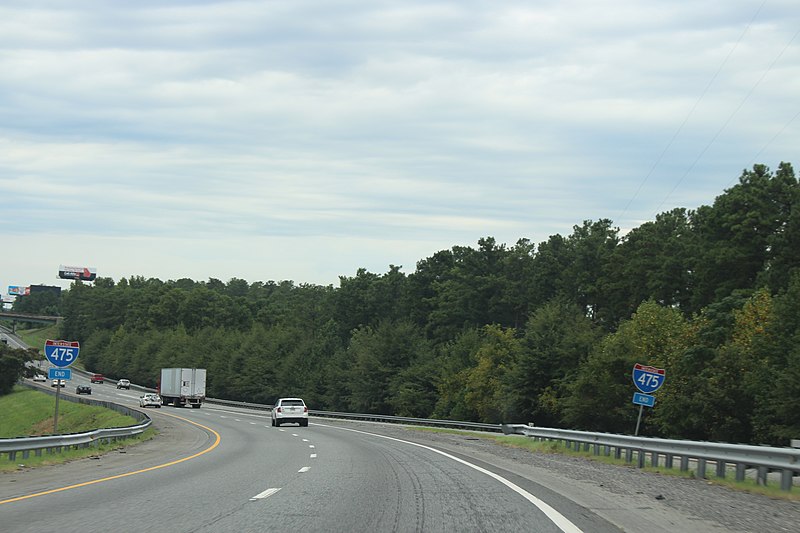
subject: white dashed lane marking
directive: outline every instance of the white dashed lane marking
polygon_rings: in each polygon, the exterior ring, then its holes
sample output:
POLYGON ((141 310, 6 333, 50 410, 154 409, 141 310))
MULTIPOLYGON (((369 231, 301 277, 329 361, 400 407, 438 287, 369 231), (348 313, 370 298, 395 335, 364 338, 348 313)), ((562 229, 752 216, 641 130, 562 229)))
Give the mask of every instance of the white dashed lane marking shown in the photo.
POLYGON ((304 473, 309 471, 310 469, 310 467, 305 466, 307 467, 303 467, 297 472, 300 473, 304 473))
POLYGON ((251 498, 250 497, 250 501, 255 501, 259 499, 263 499, 268 497, 276 493, 280 490, 282 489, 279 488, 270 488, 266 490, 251 498))

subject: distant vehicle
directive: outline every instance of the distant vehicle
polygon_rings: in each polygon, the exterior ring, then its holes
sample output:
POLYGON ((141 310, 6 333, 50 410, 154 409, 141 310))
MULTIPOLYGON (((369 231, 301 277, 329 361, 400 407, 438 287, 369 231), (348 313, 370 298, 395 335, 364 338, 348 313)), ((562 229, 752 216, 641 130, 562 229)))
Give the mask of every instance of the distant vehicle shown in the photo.
POLYGON ((65 387, 66 385, 66 380, 60 379, 53 379, 51 383, 51 387, 65 387))
POLYGON ((91 386, 87 385, 78 385, 76 388, 76 394, 80 395, 81 394, 87 394, 91 395, 92 391, 91 386))
POLYGON ((117 383, 116 388, 119 389, 130 389, 130 381, 127 379, 119 379, 117 383))
POLYGON ((104 382, 104 378, 103 374, 95 373, 90 375, 90 382, 92 383, 96 383, 103 384, 104 382))
POLYGON ((38 382, 45 382, 47 381, 47 377, 41 374, 37 374, 33 376, 33 381, 38 382))
POLYGON ((188 404, 195 408, 199 408, 205 399, 206 387, 206 369, 194 368, 163 368, 161 372, 161 378, 159 384, 159 393, 164 405, 172 404, 178 408, 188 404))
POLYGON ((308 426, 308 409, 303 400, 299 398, 282 398, 277 400, 273 408, 271 417, 272 421, 272 426, 279 427, 283 422, 297 423, 301 426, 308 426))
POLYGON ((139 397, 139 406, 143 408, 145 407, 152 406, 158 408, 160 408, 162 404, 162 400, 158 394, 151 393, 147 393, 139 397))

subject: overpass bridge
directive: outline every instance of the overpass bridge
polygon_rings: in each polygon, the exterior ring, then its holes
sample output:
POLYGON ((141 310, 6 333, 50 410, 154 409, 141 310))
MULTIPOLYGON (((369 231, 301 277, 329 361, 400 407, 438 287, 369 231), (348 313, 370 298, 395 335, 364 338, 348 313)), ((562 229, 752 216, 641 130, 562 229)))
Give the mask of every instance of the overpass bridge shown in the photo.
POLYGON ((20 322, 38 323, 47 324, 55 324, 61 321, 63 317, 57 316, 38 315, 23 313, 2 311, 0 314, 0 320, 6 320, 20 322))

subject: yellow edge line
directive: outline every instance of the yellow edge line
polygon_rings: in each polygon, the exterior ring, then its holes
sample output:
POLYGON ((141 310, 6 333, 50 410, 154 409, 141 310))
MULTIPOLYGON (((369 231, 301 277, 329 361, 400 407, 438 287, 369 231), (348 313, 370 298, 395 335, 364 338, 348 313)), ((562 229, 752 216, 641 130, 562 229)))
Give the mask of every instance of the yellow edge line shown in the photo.
POLYGON ((211 428, 190 420, 174 415, 164 413, 165 416, 170 416, 189 423, 204 429, 216 436, 215 442, 208 448, 191 456, 140 470, 125 473, 99 479, 50 490, 0 501, 0 505, 46 495, 108 481, 130 476, 144 473, 170 466, 190 460, 200 456, 213 450, 218 446, 221 440, 221 436, 211 428))

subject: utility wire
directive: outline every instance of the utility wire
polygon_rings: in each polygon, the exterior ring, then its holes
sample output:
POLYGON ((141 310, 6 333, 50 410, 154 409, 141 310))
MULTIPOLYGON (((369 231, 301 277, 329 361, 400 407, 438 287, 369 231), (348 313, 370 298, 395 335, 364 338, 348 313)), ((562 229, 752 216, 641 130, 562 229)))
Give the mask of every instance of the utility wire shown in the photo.
POLYGON ((710 88, 713 84, 744 37, 759 14, 767 0, 763 0, 761 4, 756 11, 742 32, 734 45, 729 51, 725 58, 709 81, 700 95, 654 163, 647 174, 641 182, 633 196, 627 203, 619 216, 619 220, 626 214, 630 206, 638 196, 642 189, 680 133, 710 88))
MULTIPOLYGON (((793 117, 789 119, 779 131, 766 143, 750 161, 746 167, 748 169, 752 167, 760 156, 777 138, 783 134, 783 133, 800 114, 800 109, 793 117)), ((734 182, 738 181, 739 177, 732 179, 728 184, 729 188, 734 182)))
POLYGON ((733 112, 729 116, 722 126, 715 134, 709 142, 703 149, 690 166, 684 173, 672 189, 658 206, 657 211, 661 209, 664 204, 680 185, 693 168, 728 125, 734 117, 741 109, 749 98, 789 47, 795 39, 800 33, 800 28, 792 37, 781 51, 774 59, 769 66, 748 92, 733 112))

